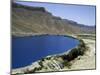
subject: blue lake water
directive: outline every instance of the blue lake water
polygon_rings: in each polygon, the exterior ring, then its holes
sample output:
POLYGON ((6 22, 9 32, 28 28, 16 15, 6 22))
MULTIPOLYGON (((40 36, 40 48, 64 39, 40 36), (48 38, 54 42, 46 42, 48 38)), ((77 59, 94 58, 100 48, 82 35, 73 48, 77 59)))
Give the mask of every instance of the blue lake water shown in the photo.
POLYGON ((13 69, 27 66, 31 64, 33 63, 31 62, 34 62, 41 59, 41 58, 46 57, 46 56, 55 54, 62 53, 75 47, 79 44, 79 41, 76 39, 70 37, 64 36, 50 35, 46 35, 44 36, 40 36, 24 37, 12 37, 12 67, 13 69))

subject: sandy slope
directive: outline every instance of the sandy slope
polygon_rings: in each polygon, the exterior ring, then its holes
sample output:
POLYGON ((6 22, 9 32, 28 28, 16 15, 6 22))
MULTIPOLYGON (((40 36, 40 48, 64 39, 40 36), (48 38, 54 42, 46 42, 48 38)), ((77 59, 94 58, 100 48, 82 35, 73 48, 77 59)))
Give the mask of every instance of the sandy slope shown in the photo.
POLYGON ((70 62, 72 63, 72 65, 70 69, 73 70, 86 69, 95 69, 95 40, 83 39, 85 43, 86 43, 89 48, 89 49, 85 54, 84 56, 80 56, 74 60, 70 62))

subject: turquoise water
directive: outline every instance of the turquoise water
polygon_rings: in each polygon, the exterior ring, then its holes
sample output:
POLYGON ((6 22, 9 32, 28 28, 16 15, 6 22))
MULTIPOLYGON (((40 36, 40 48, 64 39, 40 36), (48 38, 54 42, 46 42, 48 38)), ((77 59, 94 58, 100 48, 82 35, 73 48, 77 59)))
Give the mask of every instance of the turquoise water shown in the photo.
POLYGON ((28 65, 33 64, 31 63, 41 59, 42 58, 47 56, 50 55, 62 53, 69 50, 70 49, 74 48, 75 47, 79 44, 79 41, 76 39, 70 37, 64 36, 58 35, 60 36, 54 35, 43 35, 45 36, 40 35, 42 36, 37 36, 21 37, 12 37, 12 67, 13 69, 27 66, 28 65))

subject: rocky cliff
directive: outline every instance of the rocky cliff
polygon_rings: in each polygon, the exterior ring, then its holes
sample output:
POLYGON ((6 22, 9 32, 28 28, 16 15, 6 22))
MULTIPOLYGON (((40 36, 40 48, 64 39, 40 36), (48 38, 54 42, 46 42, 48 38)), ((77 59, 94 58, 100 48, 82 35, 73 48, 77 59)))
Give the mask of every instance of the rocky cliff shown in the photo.
POLYGON ((63 19, 59 17, 52 15, 53 14, 49 12, 43 7, 33 7, 21 5, 16 3, 12 3, 12 27, 11 25, 12 29, 12 34, 13 36, 17 36, 22 35, 22 36, 33 34, 31 35, 38 34, 78 34, 87 33, 92 34, 90 33, 95 33, 95 27, 93 26, 86 26, 81 24, 77 24, 79 23, 66 19, 63 19))

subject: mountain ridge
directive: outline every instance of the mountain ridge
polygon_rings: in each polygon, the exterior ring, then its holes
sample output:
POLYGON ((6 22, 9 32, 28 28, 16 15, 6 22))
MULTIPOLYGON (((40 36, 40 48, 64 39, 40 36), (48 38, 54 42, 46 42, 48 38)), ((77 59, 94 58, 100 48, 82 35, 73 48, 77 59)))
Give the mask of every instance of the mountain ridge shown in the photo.
POLYGON ((12 32, 13 34, 11 35, 20 35, 20 33, 29 33, 36 34, 34 33, 45 34, 94 34, 95 32, 95 26, 88 26, 81 24, 78 23, 74 21, 66 19, 62 19, 61 17, 52 15, 53 14, 49 12, 43 7, 33 7, 19 4, 15 3, 12 3, 12 32))

